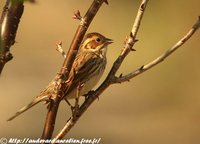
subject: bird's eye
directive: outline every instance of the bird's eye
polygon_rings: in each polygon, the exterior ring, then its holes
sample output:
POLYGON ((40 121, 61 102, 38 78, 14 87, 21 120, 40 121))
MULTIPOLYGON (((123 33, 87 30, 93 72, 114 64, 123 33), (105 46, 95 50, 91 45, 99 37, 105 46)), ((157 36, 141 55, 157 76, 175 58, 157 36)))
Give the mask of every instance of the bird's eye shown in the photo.
POLYGON ((102 40, 100 38, 96 38, 96 41, 99 42, 102 40))

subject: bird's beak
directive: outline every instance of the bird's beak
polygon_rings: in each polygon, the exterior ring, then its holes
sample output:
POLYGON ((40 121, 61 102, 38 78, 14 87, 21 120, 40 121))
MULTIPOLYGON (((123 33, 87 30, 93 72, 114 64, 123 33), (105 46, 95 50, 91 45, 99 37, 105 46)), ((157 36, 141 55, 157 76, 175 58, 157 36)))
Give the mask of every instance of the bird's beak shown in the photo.
POLYGON ((113 40, 108 38, 104 39, 106 40, 106 44, 108 45, 114 42, 113 41, 113 40))

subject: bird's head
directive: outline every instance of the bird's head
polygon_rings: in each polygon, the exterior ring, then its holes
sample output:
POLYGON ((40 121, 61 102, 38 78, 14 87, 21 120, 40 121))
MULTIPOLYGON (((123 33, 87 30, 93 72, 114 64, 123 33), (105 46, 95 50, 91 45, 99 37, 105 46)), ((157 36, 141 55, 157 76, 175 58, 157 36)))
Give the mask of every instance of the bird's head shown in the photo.
POLYGON ((92 32, 94 33, 88 33, 85 37, 82 43, 81 49, 85 51, 90 51, 94 52, 103 51, 101 50, 106 49, 109 44, 113 43, 112 39, 107 38, 104 36, 96 32, 92 32))

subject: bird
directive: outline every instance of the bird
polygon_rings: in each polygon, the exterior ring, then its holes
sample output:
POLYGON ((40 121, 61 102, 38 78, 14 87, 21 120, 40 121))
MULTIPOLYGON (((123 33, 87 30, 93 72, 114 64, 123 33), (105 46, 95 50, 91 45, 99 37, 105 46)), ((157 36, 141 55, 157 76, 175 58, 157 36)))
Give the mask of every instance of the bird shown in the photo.
MULTIPOLYGON (((75 99, 77 96, 77 89, 80 84, 81 86, 80 93, 80 96, 87 94, 99 81, 102 76, 106 66, 107 62, 106 53, 107 55, 107 48, 109 44, 113 43, 112 39, 108 38, 97 32, 92 32, 87 34, 86 34, 81 44, 74 61, 68 77, 65 84, 66 84, 66 90, 64 91, 64 95, 63 99, 67 100, 70 99, 75 99)), ((27 105, 23 107, 11 117, 6 121, 10 121, 12 120, 21 114, 35 105, 42 101, 49 101, 51 95, 54 91, 53 89, 57 83, 58 82, 58 78, 54 78, 45 89, 41 92, 39 96, 38 96, 27 105)))

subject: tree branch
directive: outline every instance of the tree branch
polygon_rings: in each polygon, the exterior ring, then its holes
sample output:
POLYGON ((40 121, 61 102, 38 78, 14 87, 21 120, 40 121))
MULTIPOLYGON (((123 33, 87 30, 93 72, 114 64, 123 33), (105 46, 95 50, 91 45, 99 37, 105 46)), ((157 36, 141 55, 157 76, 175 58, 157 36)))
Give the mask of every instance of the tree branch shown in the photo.
POLYGON ((117 76, 113 81, 113 83, 121 83, 127 81, 144 72, 155 66, 163 61, 176 50, 180 47, 191 38, 192 35, 199 29, 200 25, 200 17, 199 17, 195 24, 193 26, 185 36, 177 42, 174 46, 169 49, 164 53, 160 56, 151 62, 147 64, 142 66, 134 71, 124 76, 121 76, 117 78, 117 76))
POLYGON ((96 91, 88 93, 88 96, 80 108, 76 113, 76 117, 75 117, 72 115, 63 128, 58 134, 55 138, 55 140, 62 139, 71 129, 76 123, 83 114, 89 107, 100 95, 107 87, 113 83, 113 79, 115 79, 115 75, 120 66, 124 59, 132 49, 133 46, 136 41, 136 36, 139 29, 141 20, 142 20, 145 9, 148 2, 148 0, 143 0, 140 6, 134 23, 133 26, 131 33, 127 41, 124 49, 121 54, 116 60, 113 65, 107 77, 104 81, 99 87, 96 91))
POLYGON ((12 54, 10 52, 10 47, 15 43, 15 39, 17 31, 21 16, 22 16, 24 8, 24 4, 23 6, 24 1, 22 0, 15 1, 13 0, 7 0, 3 9, 2 15, 0 20, 1 38, 2 41, 0 51, 0 74, 1 74, 5 64, 13 58, 12 54))
MULTIPOLYGON (((83 38, 91 22, 101 6, 104 1, 105 3, 105 0, 94 0, 92 4, 88 10, 85 15, 81 20, 79 26, 76 31, 75 35, 70 46, 70 48, 67 54, 67 58, 65 60, 63 64, 63 66, 60 71, 61 75, 62 74, 68 75, 69 72, 76 56, 77 52, 79 48, 83 38)), ((80 16, 80 12, 78 10, 79 14, 80 16)), ((77 17, 76 14, 75 16, 77 17)), ((67 76, 66 77, 67 79, 67 76)))
POLYGON ((67 56, 60 71, 57 76, 59 76, 62 82, 61 81, 61 86, 59 90, 58 95, 55 97, 54 102, 50 103, 50 109, 49 109, 47 114, 44 128, 42 136, 43 139, 49 139, 53 136, 52 135, 54 128, 57 112, 58 107, 60 102, 65 95, 66 87, 65 81, 68 79, 68 75, 76 56, 78 50, 84 36, 91 22, 101 6, 103 2, 107 3, 107 0, 94 0, 90 7, 83 18, 82 17, 79 25, 77 29, 74 37, 70 46, 70 48, 67 54, 67 56))

